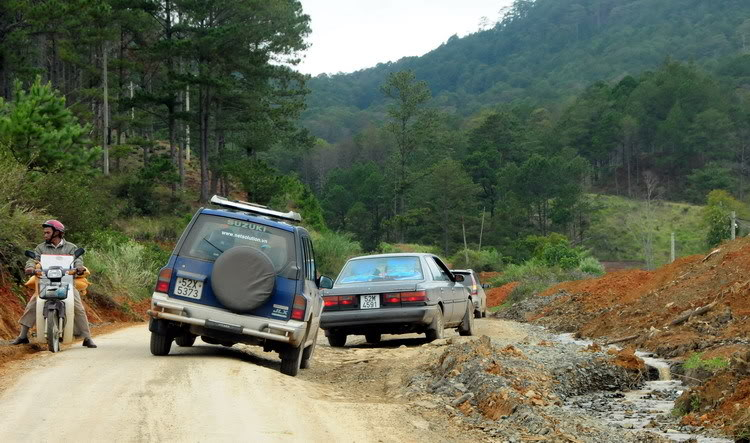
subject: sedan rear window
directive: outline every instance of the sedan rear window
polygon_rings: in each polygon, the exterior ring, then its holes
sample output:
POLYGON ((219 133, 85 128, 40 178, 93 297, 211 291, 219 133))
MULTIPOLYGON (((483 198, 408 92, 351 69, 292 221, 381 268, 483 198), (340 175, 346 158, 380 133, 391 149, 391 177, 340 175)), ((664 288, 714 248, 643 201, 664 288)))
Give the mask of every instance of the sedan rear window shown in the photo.
POLYGON ((272 227, 235 219, 203 214, 195 223, 179 251, 179 255, 203 260, 214 261, 225 251, 236 246, 247 246, 255 248, 265 253, 271 260, 277 273, 288 266, 289 262, 294 262, 294 237, 292 233, 272 227))
POLYGON ((381 281, 422 280, 424 279, 422 268, 419 257, 400 256, 398 257, 389 257, 369 258, 350 260, 343 268, 336 282, 338 284, 381 281))

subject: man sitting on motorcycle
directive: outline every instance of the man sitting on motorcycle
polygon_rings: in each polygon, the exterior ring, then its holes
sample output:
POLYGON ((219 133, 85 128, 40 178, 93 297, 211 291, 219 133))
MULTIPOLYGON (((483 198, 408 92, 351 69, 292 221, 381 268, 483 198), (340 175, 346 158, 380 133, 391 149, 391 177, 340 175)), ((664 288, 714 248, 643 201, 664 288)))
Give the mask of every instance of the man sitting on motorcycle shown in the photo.
MULTIPOLYGON (((42 224, 45 242, 38 245, 34 251, 39 255, 73 255, 78 246, 64 240, 65 226, 57 220, 48 220, 42 224)), ((84 338, 82 345, 89 348, 98 347, 92 340, 87 316, 78 290, 74 290, 74 324, 84 338)), ((21 330, 19 336, 10 343, 16 345, 29 343, 27 331, 34 326, 36 319, 36 295, 30 299, 20 320, 21 330)), ((80 257, 75 260, 76 274, 80 276, 87 272, 80 257)), ((26 263, 25 270, 26 275, 34 275, 36 262, 30 258, 26 263)))

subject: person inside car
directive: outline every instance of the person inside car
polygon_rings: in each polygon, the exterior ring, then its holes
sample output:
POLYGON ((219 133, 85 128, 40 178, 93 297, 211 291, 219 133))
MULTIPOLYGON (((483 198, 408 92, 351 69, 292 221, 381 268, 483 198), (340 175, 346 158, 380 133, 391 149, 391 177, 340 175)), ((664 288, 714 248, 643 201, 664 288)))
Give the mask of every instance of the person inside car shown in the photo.
MULTIPOLYGON (((65 228, 59 220, 47 220, 42 224, 45 241, 37 246, 34 252, 39 255, 73 255, 78 246, 64 240, 65 228)), ((97 347, 91 337, 87 315, 78 290, 74 290, 74 323, 76 328, 84 338, 82 345, 89 348, 97 347)), ((13 345, 28 344, 28 330, 34 326, 36 319, 36 295, 29 300, 22 316, 19 320, 21 327, 20 335, 10 343, 13 345)), ((32 258, 25 263, 25 275, 34 276, 36 263, 32 258)), ((82 258, 78 257, 74 263, 77 275, 82 276, 86 271, 82 258)))

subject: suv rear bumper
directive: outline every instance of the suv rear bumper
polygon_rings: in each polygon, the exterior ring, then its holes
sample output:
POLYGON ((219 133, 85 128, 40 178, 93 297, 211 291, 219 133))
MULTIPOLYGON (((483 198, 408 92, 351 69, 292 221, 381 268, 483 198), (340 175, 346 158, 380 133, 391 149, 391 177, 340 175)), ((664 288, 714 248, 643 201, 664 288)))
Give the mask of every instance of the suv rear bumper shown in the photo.
POLYGON ((344 327, 357 326, 398 324, 428 325, 431 324, 437 309, 440 309, 438 305, 428 306, 377 309, 367 310, 323 311, 321 316, 320 327, 323 329, 331 329, 344 327))
POLYGON ((261 339, 265 339, 290 344, 296 347, 301 343, 304 338, 308 323, 294 320, 282 321, 248 315, 241 315, 210 307, 174 299, 169 297, 165 294, 156 292, 152 294, 151 307, 147 314, 152 318, 194 325, 240 336, 245 335, 261 339))

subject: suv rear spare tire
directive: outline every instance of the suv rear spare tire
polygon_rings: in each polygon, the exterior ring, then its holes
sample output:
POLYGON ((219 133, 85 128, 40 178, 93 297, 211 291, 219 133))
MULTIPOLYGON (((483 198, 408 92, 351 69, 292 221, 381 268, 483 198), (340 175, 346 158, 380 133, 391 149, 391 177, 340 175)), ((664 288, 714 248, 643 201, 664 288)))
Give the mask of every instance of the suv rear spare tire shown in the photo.
POLYGON ((274 267, 269 257, 259 250, 248 246, 239 246, 230 249, 221 254, 215 262, 211 275, 211 287, 218 300, 226 307, 235 312, 248 312, 260 306, 269 298, 273 290, 275 282, 275 272, 274 267))

